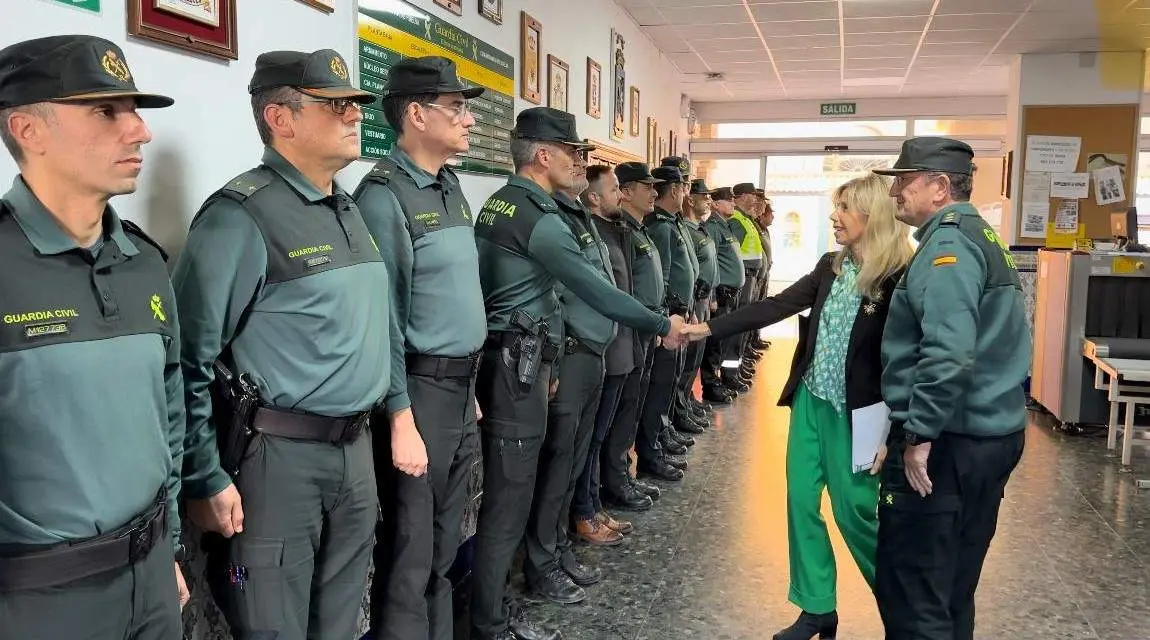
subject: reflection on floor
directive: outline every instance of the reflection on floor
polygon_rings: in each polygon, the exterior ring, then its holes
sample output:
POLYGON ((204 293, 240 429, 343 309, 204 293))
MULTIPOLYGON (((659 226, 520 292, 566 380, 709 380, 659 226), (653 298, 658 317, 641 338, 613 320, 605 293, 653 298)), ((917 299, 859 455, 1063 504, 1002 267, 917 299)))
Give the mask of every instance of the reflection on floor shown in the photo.
MULTIPOLYGON (((698 437, 685 481, 665 488, 664 497, 647 514, 625 514, 637 527, 624 546, 605 550, 580 547, 580 558, 604 568, 605 581, 589 589, 590 598, 576 606, 529 602, 532 617, 562 629, 569 640, 672 640, 684 638, 767 640, 797 614, 786 599, 788 575, 784 472, 788 410, 774 406, 791 359, 794 342, 777 339, 759 366, 758 382, 750 394, 717 415, 714 429, 698 437)), ((1029 428, 1026 453, 1007 490, 997 532, 979 590, 977 638, 1150 640, 1150 492, 1136 492, 1131 474, 1120 472, 1117 460, 1106 455, 1104 439, 1064 436, 1036 423, 1029 428)), ((884 636, 873 599, 833 526, 839 572, 840 640, 879 640, 884 636)), ((1143 477, 1150 477, 1150 457, 1134 460, 1143 477)), ((829 504, 824 503, 824 515, 831 521, 829 504)))

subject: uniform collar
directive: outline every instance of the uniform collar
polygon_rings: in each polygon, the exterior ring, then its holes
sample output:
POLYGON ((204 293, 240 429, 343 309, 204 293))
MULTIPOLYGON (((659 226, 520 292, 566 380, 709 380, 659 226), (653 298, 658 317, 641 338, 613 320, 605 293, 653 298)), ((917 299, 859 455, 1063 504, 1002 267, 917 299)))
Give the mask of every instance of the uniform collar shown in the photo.
MULTIPOLYGON (((12 187, 4 197, 13 209, 13 214, 25 235, 38 253, 48 255, 56 255, 80 248, 73 239, 66 234, 52 215, 29 188, 20 175, 14 179, 12 187)), ((125 256, 133 256, 139 253, 138 249, 125 234, 120 220, 111 206, 107 204, 102 222, 103 236, 112 238, 125 256)))
MULTIPOLYGON (((584 213, 584 206, 579 201, 572 199, 565 194, 557 190, 552 197, 559 206, 565 210, 576 213, 584 213)), ((591 212, 585 212, 589 214, 591 212)))
POLYGON ((516 175, 514 175, 509 178, 507 185, 512 186, 517 186, 540 196, 553 199, 555 197, 546 191, 537 183, 532 180, 516 175))
MULTIPOLYGON (((265 149, 261 162, 272 169, 288 182, 290 186, 313 203, 319 202, 329 197, 322 193, 293 165, 277 151, 269 145, 265 149)), ((333 182, 333 194, 339 190, 333 182)))
POLYGON ((645 226, 642 222, 637 220, 624 210, 619 218, 626 224, 636 230, 641 230, 645 228, 645 226))
POLYGON ((416 164, 407 153, 397 146, 391 152, 390 157, 395 164, 409 175, 419 189, 423 189, 434 184, 446 184, 446 176, 444 168, 441 168, 438 174, 434 176, 416 164))
POLYGON ((928 234, 938 227, 944 215, 949 212, 954 212, 959 216, 963 216, 978 213, 973 205, 968 202, 958 202, 943 208, 934 214, 920 227, 913 234, 916 240, 919 241, 928 234))
POLYGON ((674 219, 676 218, 676 215, 667 211, 656 205, 654 209, 654 215, 665 218, 674 219))

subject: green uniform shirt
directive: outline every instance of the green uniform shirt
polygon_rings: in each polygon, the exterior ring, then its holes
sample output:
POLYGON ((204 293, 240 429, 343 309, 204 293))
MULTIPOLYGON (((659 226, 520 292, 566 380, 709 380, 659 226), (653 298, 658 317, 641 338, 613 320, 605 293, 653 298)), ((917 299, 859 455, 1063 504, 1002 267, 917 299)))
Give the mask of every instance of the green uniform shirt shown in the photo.
POLYGON ((693 252, 697 259, 698 265, 698 279, 712 289, 719 284, 719 277, 716 247, 715 243, 702 227, 701 223, 691 220, 685 220, 684 223, 692 240, 693 252))
POLYGON ((676 216, 656 206, 653 213, 648 215, 645 221, 648 234, 653 241, 662 261, 664 285, 668 301, 677 298, 679 302, 690 307, 693 299, 694 282, 697 276, 697 266, 693 266, 688 245, 692 243, 685 236, 676 216))
POLYGON ((558 345, 563 339, 562 318, 556 283, 560 283, 569 291, 606 317, 645 332, 667 335, 671 329, 669 319, 650 310, 614 286, 604 272, 589 261, 571 230, 558 214, 558 207, 553 198, 536 183, 520 176, 512 176, 508 183, 489 198, 478 214, 475 231, 489 332, 518 330, 510 323, 514 311, 521 310, 535 320, 542 318, 548 322, 551 341, 558 345))
MULTIPOLYGON (((388 158, 399 174, 380 179, 370 174, 361 182, 354 196, 366 224, 378 244, 391 284, 389 293, 407 353, 449 357, 464 357, 479 351, 486 337, 486 319, 479 276, 478 258, 471 215, 454 172, 445 165, 435 177, 418 167, 402 149, 396 148, 388 158), (400 196, 414 209, 406 211, 400 196)), ((388 411, 396 411, 401 397, 393 396, 388 399, 388 411)), ((403 351, 393 355, 393 366, 403 366, 405 355, 403 351)), ((376 169, 393 171, 381 163, 376 169)))
POLYGON ((184 482, 189 498, 206 498, 226 488, 231 479, 220 469, 209 390, 214 376, 212 365, 227 348, 236 372, 251 374, 263 402, 272 406, 330 416, 344 416, 371 409, 388 395, 388 407, 409 407, 402 367, 391 367, 392 353, 402 353, 402 335, 391 310, 387 269, 352 199, 336 185, 332 196, 325 196, 275 150, 266 148, 262 167, 241 176, 226 187, 251 193, 242 203, 220 191, 209 199, 193 221, 186 246, 172 276, 182 313, 183 361, 188 417, 184 482))
POLYGON ((745 281, 745 273, 739 252, 738 243, 731 231, 727 220, 716 214, 712 214, 701 226, 714 243, 716 254, 719 285, 733 287, 737 289, 742 287, 745 281))
POLYGON ((649 309, 656 310, 663 309, 666 287, 663 275, 664 271, 661 258, 644 224, 636 220, 627 213, 623 213, 621 219, 631 230, 630 237, 634 259, 632 264, 633 286, 633 297, 649 309))
MULTIPOLYGON (((556 283, 556 289, 560 298, 564 323, 570 335, 578 339, 598 354, 603 355, 608 345, 617 335, 617 323, 597 312, 586 302, 574 294, 561 283, 556 283)), ((591 218, 592 214, 579 202, 572 200, 562 193, 555 193, 554 198, 559 207, 560 214, 568 225, 588 260, 601 271, 612 286, 616 286, 608 250, 591 218)))
POLYGON ((969 203, 958 203, 941 210, 915 233, 921 244, 892 298, 882 346, 882 393, 891 411, 891 422, 903 424, 906 430, 932 439, 944 431, 975 436, 1000 436, 1024 429, 1026 421, 1023 385, 1031 363, 1031 339, 1027 325, 1019 279, 1014 262, 1005 245, 969 203))
POLYGON ((162 487, 167 489, 167 524, 174 548, 181 534, 177 508, 185 426, 182 377, 179 364, 180 344, 175 299, 161 252, 139 236, 129 236, 110 205, 104 213, 102 237, 88 250, 77 246, 19 176, 4 198, 7 210, 0 217, 0 377, 0 545, 49 545, 96 536, 121 527, 152 504, 162 487))

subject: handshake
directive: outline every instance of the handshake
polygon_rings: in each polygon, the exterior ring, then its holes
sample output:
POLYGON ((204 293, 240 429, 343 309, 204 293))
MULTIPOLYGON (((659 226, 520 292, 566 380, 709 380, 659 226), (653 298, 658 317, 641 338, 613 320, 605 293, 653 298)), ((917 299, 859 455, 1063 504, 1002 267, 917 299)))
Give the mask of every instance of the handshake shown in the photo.
POLYGON ((707 323, 689 324, 679 315, 670 315, 671 326, 670 333, 662 339, 662 347, 669 349, 677 349, 688 343, 704 339, 710 335, 710 329, 707 323))

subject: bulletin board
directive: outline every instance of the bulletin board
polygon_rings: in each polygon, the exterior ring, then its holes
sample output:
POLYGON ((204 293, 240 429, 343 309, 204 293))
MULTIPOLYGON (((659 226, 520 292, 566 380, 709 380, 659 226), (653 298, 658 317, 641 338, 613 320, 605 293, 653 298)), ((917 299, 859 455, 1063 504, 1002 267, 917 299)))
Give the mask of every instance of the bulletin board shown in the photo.
MULTIPOLYGON (((1021 157, 1018 184, 1010 195, 1015 213, 1020 211, 1025 184, 1027 136, 1039 135, 1080 137, 1082 141, 1076 171, 1084 173, 1088 171, 1087 164, 1092 154, 1124 154, 1128 163, 1122 173, 1126 201, 1098 206, 1095 196, 1095 180, 1091 179, 1089 197, 1079 199, 1079 224, 1085 225, 1085 237, 1102 239, 1111 237, 1110 216, 1112 212, 1125 211, 1134 201, 1135 177, 1140 116, 1140 104, 1120 104, 1116 105, 1024 106, 1022 120, 1021 157)), ((1045 238, 1022 238, 1022 215, 1015 215, 1015 234, 1017 245, 1044 245, 1045 238)), ((1053 220, 1061 198, 1050 198, 1049 220, 1053 220)))

